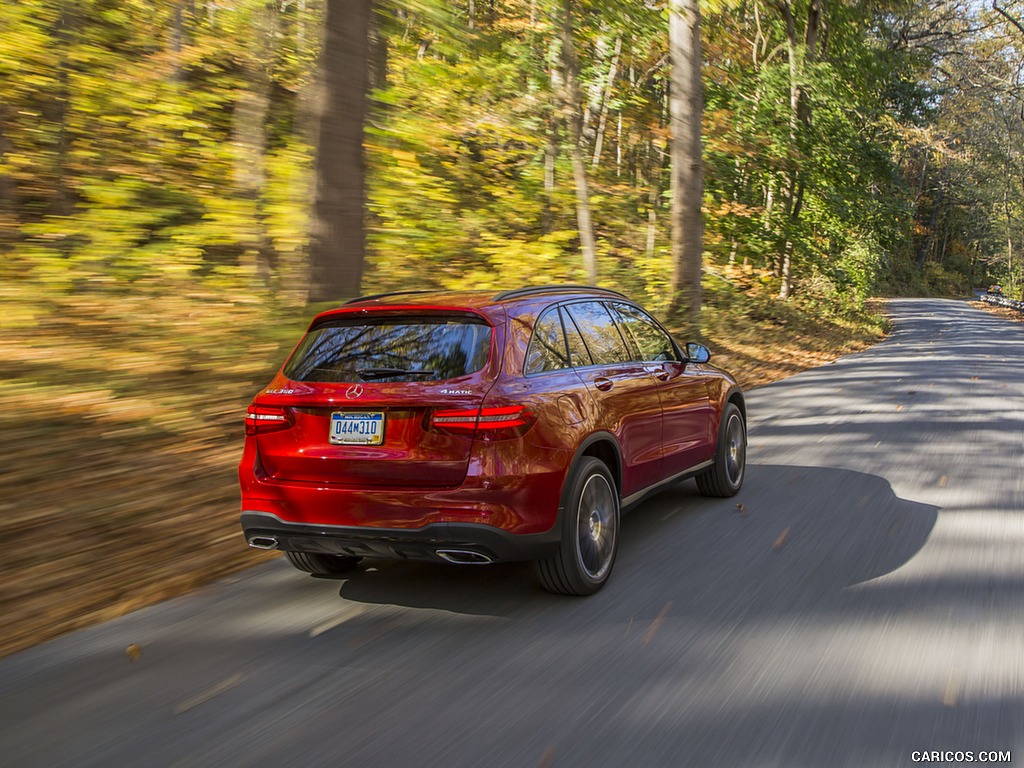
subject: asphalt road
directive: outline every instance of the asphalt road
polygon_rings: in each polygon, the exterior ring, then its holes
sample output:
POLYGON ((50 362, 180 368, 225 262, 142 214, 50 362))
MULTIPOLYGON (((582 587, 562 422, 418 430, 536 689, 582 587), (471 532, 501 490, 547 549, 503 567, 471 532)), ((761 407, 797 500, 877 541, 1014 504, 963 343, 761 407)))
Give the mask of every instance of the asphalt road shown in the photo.
POLYGON ((912 765, 918 751, 1005 752, 1024 762, 1024 328, 953 301, 903 300, 891 303, 896 329, 889 340, 865 352, 750 393, 750 465, 745 487, 735 500, 703 500, 690 480, 640 506, 624 520, 622 545, 611 584, 594 598, 560 598, 539 590, 526 566, 448 567, 386 562, 340 581, 308 579, 279 560, 207 589, 0 661, 0 766, 503 766, 886 767, 912 765), (133 643, 142 651, 134 662, 124 652, 133 643))

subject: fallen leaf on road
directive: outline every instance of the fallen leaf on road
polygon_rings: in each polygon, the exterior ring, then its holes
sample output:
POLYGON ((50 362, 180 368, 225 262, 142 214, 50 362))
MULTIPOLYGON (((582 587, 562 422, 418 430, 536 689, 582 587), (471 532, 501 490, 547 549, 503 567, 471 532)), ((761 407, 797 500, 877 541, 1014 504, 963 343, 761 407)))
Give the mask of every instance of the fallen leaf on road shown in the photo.
POLYGON ((938 482, 938 486, 941 488, 945 488, 947 486, 949 478, 945 476, 941 476, 938 482))
POLYGON ((956 674, 952 674, 949 679, 945 690, 942 697, 942 702, 945 707, 955 707, 958 701, 958 693, 959 685, 956 674))
POLYGON ((896 411, 902 411, 903 407, 903 405, 897 405, 896 407, 896 411))
POLYGON ((653 621, 644 636, 643 645, 646 647, 649 643, 667 615, 672 605, 672 601, 668 601, 653 621))
POLYGON ((789 537, 790 532, 790 528, 788 527, 782 531, 776 539, 774 543, 772 548, 777 551, 781 549, 786 543, 789 537))
POLYGON ((176 706, 174 710, 174 715, 179 715, 185 712, 209 701, 217 696, 230 690, 236 686, 246 678, 246 673, 239 672, 216 684, 210 688, 183 702, 176 706))
POLYGON ((553 746, 549 746, 544 751, 538 764, 538 768, 549 768, 552 764, 555 754, 555 750, 553 746))
POLYGON ((749 516, 749 512, 743 503, 736 503, 736 509, 740 512, 743 517, 749 516))
POLYGON ((142 652, 141 645, 133 643, 128 646, 125 650, 125 654, 131 662, 137 661, 141 658, 142 652))

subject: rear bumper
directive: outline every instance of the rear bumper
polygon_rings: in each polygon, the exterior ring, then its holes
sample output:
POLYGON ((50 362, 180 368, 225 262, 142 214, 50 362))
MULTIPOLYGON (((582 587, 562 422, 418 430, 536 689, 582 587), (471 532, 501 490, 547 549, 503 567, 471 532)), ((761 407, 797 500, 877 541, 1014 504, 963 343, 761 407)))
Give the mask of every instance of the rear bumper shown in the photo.
POLYGON ((464 562, 510 562, 530 560, 548 556, 557 551, 560 536, 556 527, 544 533, 514 534, 485 524, 448 522, 432 523, 420 528, 375 528, 288 522, 271 513, 254 511, 242 511, 241 522, 247 540, 252 546, 254 538, 263 545, 258 548, 314 553, 441 562, 453 562, 452 557, 437 553, 455 551, 479 555, 479 560, 468 557, 464 562))

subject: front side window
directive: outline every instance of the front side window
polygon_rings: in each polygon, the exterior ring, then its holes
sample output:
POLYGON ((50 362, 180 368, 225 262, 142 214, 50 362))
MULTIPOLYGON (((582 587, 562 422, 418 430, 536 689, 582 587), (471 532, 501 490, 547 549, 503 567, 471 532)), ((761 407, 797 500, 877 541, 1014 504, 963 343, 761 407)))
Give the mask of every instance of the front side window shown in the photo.
POLYGON ((457 378, 482 369, 488 361, 492 329, 483 323, 461 318, 361 318, 332 320, 313 329, 304 337, 284 368, 284 373, 290 380, 311 382, 430 381, 457 378))
POLYGON ((671 339, 646 313, 630 305, 616 302, 611 305, 624 332, 632 341, 639 354, 638 361, 664 361, 677 360, 679 356, 671 339))
POLYGON ((569 364, 565 341, 557 306, 544 313, 535 325, 527 351, 524 373, 526 375, 568 368, 569 364))
POLYGON ((602 365, 629 361, 631 357, 615 323, 607 308, 601 303, 596 301, 571 304, 567 306, 568 313, 575 322, 586 344, 594 363, 602 365))

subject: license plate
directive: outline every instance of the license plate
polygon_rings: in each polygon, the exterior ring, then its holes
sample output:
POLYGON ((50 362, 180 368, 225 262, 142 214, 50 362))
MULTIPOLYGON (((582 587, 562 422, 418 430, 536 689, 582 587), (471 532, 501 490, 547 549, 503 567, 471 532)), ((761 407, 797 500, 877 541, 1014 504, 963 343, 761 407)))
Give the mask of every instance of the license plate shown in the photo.
POLYGON ((331 416, 331 422, 329 440, 331 444, 352 445, 379 445, 383 442, 385 418, 383 412, 334 412, 331 416))

